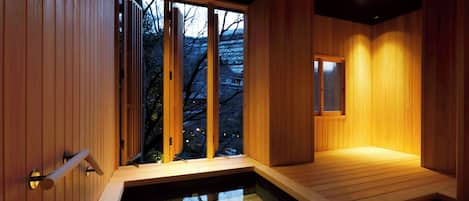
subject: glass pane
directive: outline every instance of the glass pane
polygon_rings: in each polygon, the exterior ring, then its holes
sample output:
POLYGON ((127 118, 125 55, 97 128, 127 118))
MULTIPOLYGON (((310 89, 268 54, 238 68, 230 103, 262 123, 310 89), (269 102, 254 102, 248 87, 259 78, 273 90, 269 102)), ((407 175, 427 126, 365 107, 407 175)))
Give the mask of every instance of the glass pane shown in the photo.
POLYGON ((324 80, 324 111, 343 111, 342 105, 343 97, 343 82, 344 68, 342 63, 328 62, 323 62, 324 80))
POLYGON ((207 87, 207 40, 208 8, 187 4, 175 3, 175 6, 183 13, 184 19, 184 67, 183 120, 183 150, 175 158, 175 160, 205 158, 206 156, 206 135, 207 87))
POLYGON ((319 112, 320 104, 320 91, 319 74, 319 63, 318 61, 314 61, 314 110, 315 112, 319 112))
POLYGON ((223 156, 238 155, 243 153, 243 123, 243 97, 244 45, 244 14, 228 11, 220 10, 216 10, 219 21, 219 64, 219 79, 220 83, 219 90, 219 145, 215 156, 223 156))
POLYGON ((163 61, 164 43, 163 45, 164 30, 163 26, 164 20, 164 0, 157 0, 155 1, 144 1, 144 7, 150 6, 150 7, 143 18, 143 51, 144 75, 144 84, 143 88, 144 98, 144 114, 145 118, 143 146, 143 162, 158 162, 162 160, 163 148, 163 61))

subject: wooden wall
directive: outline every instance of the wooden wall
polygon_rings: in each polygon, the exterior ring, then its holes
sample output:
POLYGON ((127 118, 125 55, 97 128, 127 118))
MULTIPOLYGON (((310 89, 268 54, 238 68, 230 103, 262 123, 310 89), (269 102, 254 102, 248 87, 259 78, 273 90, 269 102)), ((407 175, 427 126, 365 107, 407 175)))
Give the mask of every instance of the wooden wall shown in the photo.
POLYGON ((97 200, 114 169, 116 164, 116 105, 114 53, 114 1, 100 0, 9 0, 0 2, 0 61, 1 65, 0 84, 0 133, 0 200, 10 201, 41 200, 49 201, 76 200, 97 200), (83 170, 85 164, 60 180, 55 188, 47 191, 39 190, 31 191, 27 189, 26 178, 32 169, 37 168, 46 174, 61 166, 64 150, 73 153, 89 148, 106 174, 101 177, 94 174, 86 178, 83 170))
POLYGON ((244 127, 243 133, 245 133, 243 140, 244 153, 249 156, 264 164, 270 164, 270 148, 269 144, 270 140, 270 129, 269 124, 270 118, 269 107, 270 109, 269 100, 269 65, 270 55, 268 51, 252 51, 249 47, 257 46, 269 49, 268 31, 254 31, 257 30, 270 30, 269 24, 266 20, 270 14, 270 9, 263 9, 269 6, 268 1, 255 0, 249 7, 248 19, 248 34, 246 58, 247 64, 245 67, 244 78, 245 85, 244 94, 244 108, 243 119, 244 127))
POLYGON ((381 147, 413 154, 420 155, 421 127, 421 86, 422 18, 421 11, 417 11, 384 22, 373 26, 372 29, 372 48, 373 52, 372 57, 372 92, 371 145, 381 147))
POLYGON ((375 146, 387 148, 414 154, 420 154, 420 110, 421 92, 420 88, 421 58, 421 10, 372 26, 320 16, 314 16, 314 32, 313 36, 315 54, 321 54, 344 57, 346 61, 346 113, 345 117, 315 116, 315 151, 321 151, 360 146, 375 146))
POLYGON ((321 151, 360 146, 370 146, 371 98, 371 59, 372 55, 371 46, 371 27, 367 25, 315 15, 314 18, 314 32, 313 37, 314 43, 314 54, 321 54, 344 57, 346 61, 346 113, 345 117, 325 117, 315 116, 314 121, 315 127, 314 131, 315 151, 321 151))
POLYGON ((313 91, 312 44, 313 0, 301 0, 293 2, 285 0, 257 0, 249 7, 248 16, 249 23, 248 30, 248 63, 245 80, 247 88, 245 94, 246 111, 244 115, 247 119, 245 143, 245 153, 251 157, 265 164, 272 165, 282 165, 309 162, 313 160, 313 91))
POLYGON ((456 39, 456 0, 443 1, 433 0, 423 1, 423 57, 422 80, 422 162, 424 167, 455 175, 456 167, 456 135, 459 129, 458 125, 461 123, 458 118, 458 112, 462 109, 458 103, 458 88, 457 83, 459 71, 456 62, 456 44, 458 43, 456 39))
POLYGON ((458 159, 457 175, 458 185, 457 183, 458 191, 458 200, 465 201, 469 201, 469 191, 467 190, 469 187, 469 126, 469 115, 464 115, 469 113, 468 101, 464 100, 464 94, 469 94, 468 81, 463 79, 469 77, 469 67, 469 52, 467 47, 469 47, 469 25, 466 24, 469 22, 469 4, 464 0, 458 0, 458 32, 458 58, 459 70, 464 72, 459 84, 462 89, 462 95, 460 99, 464 105, 464 110, 457 111, 464 122, 461 129, 462 132, 459 132, 458 143, 458 153, 457 151, 458 159))

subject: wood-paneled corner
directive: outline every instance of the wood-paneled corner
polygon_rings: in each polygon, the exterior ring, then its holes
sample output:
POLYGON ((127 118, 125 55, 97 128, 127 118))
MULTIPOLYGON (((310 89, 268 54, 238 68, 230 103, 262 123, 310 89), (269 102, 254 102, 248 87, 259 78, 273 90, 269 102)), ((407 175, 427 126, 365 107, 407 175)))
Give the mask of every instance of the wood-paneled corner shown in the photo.
POLYGON ((412 154, 420 155, 421 143, 421 87, 422 45, 422 12, 419 10, 384 22, 373 26, 372 29, 372 48, 373 52, 372 59, 372 119, 371 145, 381 147, 412 154))
POLYGON ((115 28, 114 1, 96 0, 18 0, 0 2, 0 39, 0 61, 2 69, 0 75, 0 123, 1 127, 0 150, 0 200, 16 200, 20 201, 31 200, 97 200, 116 166, 116 157, 115 144, 117 140, 116 82, 115 60, 115 28), (77 169, 58 182, 53 190, 28 190, 25 179, 33 168, 37 168, 44 174, 48 174, 62 165, 63 152, 76 153, 83 149, 90 149, 106 174, 101 177, 93 174, 87 177, 83 169, 77 169))
POLYGON ((346 70, 345 80, 346 92, 345 103, 346 112, 345 116, 318 116, 314 117, 314 134, 315 151, 324 151, 345 148, 364 146, 369 146, 371 142, 370 138, 371 132, 370 121, 371 123, 371 67, 372 50, 371 47, 371 27, 367 25, 321 16, 315 15, 313 34, 314 54, 322 54, 332 56, 344 57, 346 70))

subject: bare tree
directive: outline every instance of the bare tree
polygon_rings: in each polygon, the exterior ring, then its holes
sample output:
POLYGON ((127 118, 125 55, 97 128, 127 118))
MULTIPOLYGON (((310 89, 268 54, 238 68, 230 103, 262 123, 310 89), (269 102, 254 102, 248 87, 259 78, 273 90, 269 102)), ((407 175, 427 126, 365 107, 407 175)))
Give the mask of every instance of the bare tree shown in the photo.
MULTIPOLYGON (((143 39, 144 53, 143 57, 145 72, 144 90, 145 98, 145 121, 144 156, 146 161, 157 160, 162 149, 163 122, 163 64, 164 44, 163 39, 164 35, 163 25, 164 15, 161 1, 157 0, 152 0, 143 6, 144 14, 144 27, 143 39)), ((196 101, 198 98, 206 96, 204 85, 198 84, 206 77, 207 59, 207 53, 206 49, 207 37, 207 22, 200 26, 200 14, 204 8, 192 6, 188 6, 182 8, 184 19, 185 27, 184 31, 186 36, 184 42, 184 93, 184 111, 191 111, 184 115, 184 124, 193 121, 202 121, 206 116, 206 102, 202 101, 196 101), (195 27, 201 30, 187 30, 195 27), (188 31, 195 34, 187 35, 188 31)), ((221 24, 220 37, 221 41, 227 41, 232 40, 239 36, 239 27, 245 22, 242 13, 235 19, 228 19, 228 12, 223 12, 220 20, 221 24)), ((221 97, 220 104, 221 107, 228 104, 242 93, 242 88, 228 92, 221 97)), ((220 55, 222 59, 224 55, 220 55)))

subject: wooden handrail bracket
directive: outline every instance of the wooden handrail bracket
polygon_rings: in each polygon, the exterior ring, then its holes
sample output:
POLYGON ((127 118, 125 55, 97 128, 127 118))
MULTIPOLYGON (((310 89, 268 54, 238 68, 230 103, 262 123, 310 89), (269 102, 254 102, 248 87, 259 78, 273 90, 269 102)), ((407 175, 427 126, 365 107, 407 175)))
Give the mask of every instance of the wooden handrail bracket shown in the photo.
POLYGON ((90 150, 82 150, 77 154, 67 160, 65 164, 55 171, 46 176, 42 176, 40 172, 36 170, 31 171, 28 181, 28 185, 31 190, 37 189, 39 186, 44 189, 50 189, 55 186, 55 183, 60 179, 66 175, 80 164, 85 159, 90 165, 90 167, 87 167, 86 171, 87 175, 90 172, 95 172, 99 175, 103 175, 104 173, 90 153, 90 150))

